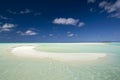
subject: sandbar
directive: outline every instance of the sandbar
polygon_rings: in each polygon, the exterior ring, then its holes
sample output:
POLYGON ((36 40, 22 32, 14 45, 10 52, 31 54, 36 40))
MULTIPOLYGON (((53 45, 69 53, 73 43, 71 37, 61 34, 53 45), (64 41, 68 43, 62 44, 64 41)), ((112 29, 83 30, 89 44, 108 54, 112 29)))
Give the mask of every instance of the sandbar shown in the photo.
POLYGON ((12 48, 11 52, 12 54, 13 55, 18 57, 31 58, 35 58, 46 59, 46 58, 54 60, 63 61, 67 62, 74 61, 91 61, 103 58, 107 56, 107 54, 105 53, 59 53, 55 52, 57 53, 53 52, 48 52, 38 51, 34 48, 36 48, 36 46, 19 46, 12 48))

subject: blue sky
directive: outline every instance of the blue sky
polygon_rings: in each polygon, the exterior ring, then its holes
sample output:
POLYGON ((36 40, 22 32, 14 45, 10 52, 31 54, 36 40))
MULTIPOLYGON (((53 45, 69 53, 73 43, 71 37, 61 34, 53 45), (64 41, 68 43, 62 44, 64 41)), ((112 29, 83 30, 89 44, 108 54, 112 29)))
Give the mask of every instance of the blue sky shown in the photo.
POLYGON ((89 42, 114 41, 120 41, 120 0, 0 0, 0 42, 89 42))

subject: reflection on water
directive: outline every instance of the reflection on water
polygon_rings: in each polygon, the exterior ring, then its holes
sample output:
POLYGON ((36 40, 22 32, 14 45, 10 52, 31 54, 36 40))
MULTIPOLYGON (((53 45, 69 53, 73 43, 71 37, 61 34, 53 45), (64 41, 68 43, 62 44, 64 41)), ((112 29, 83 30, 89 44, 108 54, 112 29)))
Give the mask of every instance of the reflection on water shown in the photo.
POLYGON ((31 59, 20 59, 9 56, 10 53, 9 50, 12 46, 13 47, 20 45, 31 45, 31 44, 13 44, 9 43, 11 44, 0 44, 0 80, 120 80, 120 75, 119 77, 120 71, 120 46, 117 45, 120 43, 110 43, 102 45, 94 45, 90 44, 88 45, 72 44, 68 43, 58 44, 53 43, 49 44, 50 43, 44 43, 40 44, 40 43, 33 44, 32 45, 36 45, 38 46, 37 50, 39 50, 51 52, 67 52, 65 53, 72 52, 79 52, 77 53, 84 52, 90 53, 95 52, 97 52, 102 53, 100 52, 106 53, 109 55, 104 59, 87 63, 67 63, 59 62, 51 60, 47 60, 45 59, 41 60, 35 59, 37 60, 31 59))

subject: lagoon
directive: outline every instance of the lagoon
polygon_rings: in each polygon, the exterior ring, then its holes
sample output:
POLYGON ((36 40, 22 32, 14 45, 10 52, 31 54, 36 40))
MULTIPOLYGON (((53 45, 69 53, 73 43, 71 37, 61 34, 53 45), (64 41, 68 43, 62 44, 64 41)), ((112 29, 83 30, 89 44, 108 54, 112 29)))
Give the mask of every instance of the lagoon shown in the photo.
POLYGON ((0 46, 0 80, 119 80, 120 78, 119 73, 120 75, 120 43, 1 43, 0 46), (103 57, 99 59, 85 62, 78 61, 77 63, 76 61, 68 62, 60 61, 49 58, 38 58, 20 57, 16 56, 11 53, 11 50, 16 47, 20 47, 18 46, 36 46, 36 51, 46 52, 48 53, 65 54, 64 56, 73 54, 74 53, 80 54, 80 53, 84 54, 85 53, 90 53, 88 54, 95 53, 104 53, 108 56, 103 57))

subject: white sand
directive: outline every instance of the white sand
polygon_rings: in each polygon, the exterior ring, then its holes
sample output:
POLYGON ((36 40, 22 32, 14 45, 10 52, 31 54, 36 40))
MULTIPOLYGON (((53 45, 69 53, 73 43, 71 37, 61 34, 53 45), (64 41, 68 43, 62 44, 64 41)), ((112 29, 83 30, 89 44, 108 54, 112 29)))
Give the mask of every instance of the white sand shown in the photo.
POLYGON ((55 60, 64 61, 91 61, 99 59, 104 57, 107 55, 104 53, 54 53, 44 52, 38 51, 34 49, 36 47, 34 46, 20 46, 16 47, 11 50, 12 54, 18 57, 22 57, 35 58, 39 58, 44 59, 42 58, 47 58, 55 60))
POLYGON ((72 43, 74 44, 85 45, 105 45, 107 43, 72 43))

